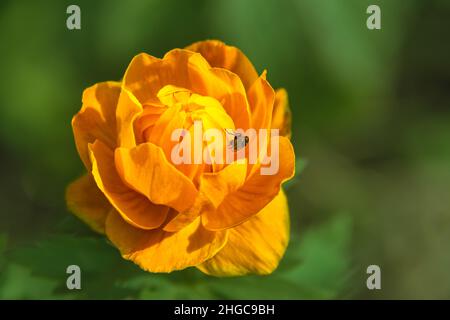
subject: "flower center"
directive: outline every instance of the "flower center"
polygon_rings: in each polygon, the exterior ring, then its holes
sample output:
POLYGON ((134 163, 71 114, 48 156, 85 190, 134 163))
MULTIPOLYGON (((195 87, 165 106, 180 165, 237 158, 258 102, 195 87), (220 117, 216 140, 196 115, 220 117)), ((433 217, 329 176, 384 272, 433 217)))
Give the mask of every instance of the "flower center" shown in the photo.
POLYGON ((224 167, 224 163, 205 163, 199 164, 194 158, 194 148, 199 148, 207 153, 214 159, 215 155, 215 149, 211 145, 217 137, 213 138, 207 136, 207 132, 214 129, 221 134, 223 155, 225 154, 228 142, 234 139, 226 132, 233 132, 236 128, 233 120, 227 113, 220 102, 214 98, 193 93, 187 89, 167 85, 158 92, 158 97, 160 104, 145 105, 142 115, 135 121, 135 130, 138 143, 152 142, 163 149, 167 158, 171 160, 173 148, 182 141, 185 134, 175 135, 181 130, 190 136, 192 164, 174 164, 189 177, 194 178, 202 172, 215 172, 220 170, 224 167), (198 127, 201 123, 202 134, 198 135, 198 127))

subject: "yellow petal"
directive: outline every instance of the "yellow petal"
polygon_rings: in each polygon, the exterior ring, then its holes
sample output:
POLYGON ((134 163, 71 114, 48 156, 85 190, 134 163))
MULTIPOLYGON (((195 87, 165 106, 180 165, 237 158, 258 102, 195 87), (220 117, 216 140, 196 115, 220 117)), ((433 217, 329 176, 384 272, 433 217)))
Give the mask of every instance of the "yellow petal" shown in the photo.
POLYGON ((149 138, 148 142, 150 142, 162 148, 167 158, 170 159, 172 151, 174 147, 178 142, 171 139, 172 135, 175 130, 184 128, 184 126, 186 119, 186 112, 182 110, 182 105, 176 104, 166 109, 165 111, 155 123, 148 138, 149 138))
POLYGON ((217 68, 212 68, 204 58, 200 54, 188 50, 178 49, 174 49, 167 53, 162 60, 145 54, 140 54, 133 58, 125 74, 123 81, 124 88, 129 89, 143 105, 160 102, 158 96, 158 92, 167 85, 187 89, 193 93, 213 97, 222 104, 224 108, 234 121, 237 127, 244 129, 248 129, 250 122, 250 112, 246 97, 246 91, 239 77, 235 74, 225 69, 217 68))
MULTIPOLYGON (((264 71, 262 75, 256 80, 248 91, 248 96, 251 112, 251 120, 254 130, 263 129, 270 130, 271 126, 273 107, 275 96, 275 92, 267 81, 266 78, 266 71, 264 71)), ((260 154, 263 150, 267 150, 267 147, 270 146, 270 134, 268 134, 268 139, 266 143, 266 147, 260 148, 260 154)), ((248 174, 254 171, 256 167, 254 163, 249 163, 248 174)))
POLYGON ((285 195, 281 190, 276 197, 254 217, 234 228, 228 230, 228 240, 224 248, 213 257, 197 267, 198 269, 207 274, 217 276, 240 276, 248 274, 256 274, 263 275, 272 273, 277 267, 281 259, 284 254, 289 241, 289 212, 285 195))
POLYGON ((99 188, 110 202, 127 222, 136 227, 144 229, 151 229, 158 228, 165 220, 169 208, 165 206, 153 204, 143 195, 133 190, 125 185, 120 178, 116 170, 113 151, 100 141, 98 139, 95 143, 90 145, 90 154, 92 162, 92 174, 99 188))
POLYGON ((212 78, 216 80, 206 81, 207 89, 200 93, 204 95, 210 95, 220 101, 226 111, 233 120, 236 128, 240 128, 246 130, 252 126, 250 115, 250 110, 246 96, 245 89, 239 77, 233 73, 225 69, 217 68, 213 68, 212 71, 214 75, 212 78))
MULTIPOLYGON (((177 130, 184 129, 188 126, 189 118, 186 112, 181 104, 176 104, 169 107, 165 111, 154 124, 150 131, 146 135, 147 141, 161 147, 167 159, 172 159, 172 152, 180 142, 172 139, 172 134, 177 130)), ((195 164, 192 157, 191 164, 180 163, 176 164, 176 168, 190 179, 192 180, 202 166, 198 164, 195 164)), ((194 139, 191 139, 191 150, 194 150, 194 139)), ((194 152, 191 152, 193 158, 194 152)))
POLYGON ((197 190, 191 180, 181 173, 171 164, 167 160, 161 148, 151 143, 145 143, 131 149, 123 148, 118 148, 115 152, 115 157, 116 167, 119 175, 125 183, 141 194, 145 195, 152 203, 165 205, 173 208, 178 211, 183 211, 191 207, 197 194, 197 190))
POLYGON ((287 93, 285 89, 278 89, 276 92, 271 127, 275 129, 280 129, 280 135, 289 138, 291 137, 291 112, 289 106, 288 97, 287 93))
POLYGON ((158 85, 158 74, 156 71, 163 63, 160 59, 144 53, 140 53, 133 58, 128 67, 123 78, 123 88, 128 90, 138 99, 141 104, 154 103, 158 103, 159 101, 156 94, 160 88, 158 85))
POLYGON ((180 212, 174 210, 170 210, 166 223, 163 227, 163 230, 169 232, 176 232, 182 229, 190 224, 197 219, 205 208, 213 209, 211 202, 206 198, 205 194, 199 192, 196 197, 192 206, 188 209, 186 211, 180 212))
MULTIPOLYGON (((150 140, 151 133, 155 125, 163 113, 167 110, 167 106, 156 104, 148 104, 143 107, 143 111, 137 117, 134 123, 133 122, 134 127, 134 131, 135 137, 136 145, 147 142, 150 140)), ((124 144, 123 147, 127 147, 124 144)))
POLYGON ((124 147, 134 147, 136 144, 136 139, 134 129, 134 123, 137 118, 143 111, 143 107, 133 94, 124 88, 121 92, 119 98, 116 112, 117 126, 117 146, 124 147))
POLYGON ((105 221, 109 211, 112 209, 111 205, 100 190, 98 188, 93 178, 89 173, 72 182, 66 189, 66 200, 68 208, 72 212, 95 231, 100 233, 104 233, 105 221))
POLYGON ((187 102, 191 95, 191 91, 185 88, 181 88, 171 85, 167 85, 160 89, 157 95, 158 99, 165 105, 168 106, 174 105, 176 103, 183 103, 187 102))
POLYGON ((220 232, 214 232, 204 229, 201 224, 199 218, 195 221, 180 231, 172 233, 163 231, 162 229, 148 230, 149 231, 134 228, 125 222, 115 211, 111 211, 106 222, 106 233, 111 242, 118 248, 124 258, 132 261, 138 265, 144 270, 152 272, 171 272, 200 264, 215 255, 224 245, 226 241, 226 231, 220 232))
MULTIPOLYGON (((222 138, 217 140, 217 137, 208 136, 208 141, 203 143, 204 152, 210 156, 210 160, 215 159, 211 164, 212 171, 215 172, 220 171, 224 166, 224 161, 216 161, 219 159, 225 157, 227 150, 227 145, 223 142, 226 137, 226 130, 235 130, 235 125, 233 120, 216 99, 209 97, 201 96, 197 94, 193 94, 189 100, 191 110, 190 117, 194 121, 200 121, 202 124, 203 133, 207 134, 210 129, 219 130, 222 138)), ((191 137, 195 137, 192 139, 192 150, 194 150, 196 144, 194 128, 191 125, 190 130, 191 137)), ((194 162, 194 156, 192 153, 192 162, 194 162)), ((207 168, 209 164, 203 169, 209 170, 207 168)))
POLYGON ((195 199, 194 203, 188 210, 181 212, 172 212, 172 216, 164 227, 164 230, 172 232, 180 230, 196 219, 202 212, 214 210, 217 208, 227 195, 233 192, 243 185, 245 181, 247 164, 243 163, 234 162, 220 171, 213 173, 203 173, 200 179, 200 189, 195 199))
POLYGON ((188 101, 192 106, 198 106, 192 112, 192 116, 193 120, 203 120, 203 129, 207 130, 211 128, 221 129, 222 128, 231 129, 235 129, 234 119, 227 113, 219 102, 215 99, 211 97, 203 96, 197 94, 193 94, 188 101))
POLYGON ((116 119, 115 114, 121 86, 120 82, 102 82, 88 88, 83 93, 82 102, 83 104, 81 110, 72 118, 72 126, 74 134, 76 146, 80 156, 87 169, 90 170, 91 166, 89 158, 88 144, 93 142, 98 139, 113 149, 116 143, 116 119))
POLYGON ((245 183, 246 175, 247 163, 233 162, 220 171, 213 173, 204 173, 202 177, 201 176, 200 190, 213 205, 216 209, 223 202, 227 195, 232 193, 239 189, 245 183))
MULTIPOLYGON (((295 168, 295 157, 292 145, 288 139, 283 137, 279 137, 279 170, 273 175, 262 175, 260 170, 254 170, 248 177, 243 186, 234 192, 227 195, 227 196, 216 210, 206 210, 202 215, 202 221, 204 226, 210 230, 220 230, 233 227, 245 221, 255 215, 267 205, 280 191, 281 183, 293 176, 295 168)), ((260 164, 256 167, 260 168, 260 164)))
POLYGON ((258 77, 258 75, 254 67, 248 58, 237 48, 233 46, 229 46, 218 40, 208 40, 194 43, 187 47, 185 49, 200 53, 208 62, 212 66, 227 69, 238 75, 241 79, 245 87, 248 89, 258 77))
POLYGON ((258 129, 269 129, 271 121, 273 108, 275 97, 275 92, 267 81, 266 78, 266 72, 264 72, 253 84, 248 91, 248 100, 250 105, 251 115, 251 120, 253 128, 258 129))

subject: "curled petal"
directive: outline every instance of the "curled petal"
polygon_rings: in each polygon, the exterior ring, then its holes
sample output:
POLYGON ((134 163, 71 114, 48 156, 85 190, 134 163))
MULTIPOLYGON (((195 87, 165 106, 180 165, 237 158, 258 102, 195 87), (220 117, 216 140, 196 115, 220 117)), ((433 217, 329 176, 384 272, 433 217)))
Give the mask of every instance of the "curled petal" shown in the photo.
POLYGON ((246 97, 246 91, 239 77, 235 74, 225 69, 217 68, 212 68, 204 58, 200 54, 188 50, 178 49, 174 49, 166 54, 163 59, 159 59, 146 54, 140 54, 133 58, 125 74, 123 81, 124 88, 131 91, 142 104, 149 104, 161 102, 157 95, 161 89, 168 85, 180 88, 185 88, 192 92, 205 96, 210 96, 221 102, 224 108, 227 112, 235 121, 236 126, 245 129, 249 128, 250 120, 250 112, 246 97))
POLYGON ((215 210, 226 197, 229 194, 241 187, 245 181, 247 164, 245 163, 234 162, 220 171, 212 173, 204 173, 200 179, 200 189, 195 200, 193 205, 188 210, 181 212, 173 212, 173 216, 164 227, 164 230, 169 231, 178 231, 190 223, 199 216, 202 212, 206 211, 215 210))
POLYGON ((228 240, 224 248, 213 257, 197 267, 198 269, 207 274, 217 276, 239 276, 249 274, 258 274, 263 275, 272 273, 277 267, 285 251, 289 241, 289 214, 286 197, 282 190, 276 197, 254 217, 234 228, 228 230, 228 240))
POLYGON ((118 102, 116 113, 117 129, 117 146, 130 148, 136 146, 136 138, 134 130, 134 123, 138 116, 143 112, 143 108, 139 101, 134 97, 132 93, 125 89, 122 89, 119 97, 118 102))
POLYGON ((201 190, 215 208, 219 207, 226 197, 227 195, 232 193, 239 189, 245 182, 246 175, 247 163, 234 162, 218 172, 212 173, 204 173, 201 179, 201 190))
POLYGON ((219 68, 213 68, 212 70, 217 80, 216 83, 212 82, 208 82, 208 89, 204 92, 205 95, 211 92, 211 95, 221 102, 226 111, 233 120, 236 128, 240 128, 246 130, 250 127, 252 127, 250 116, 250 111, 246 95, 245 89, 239 77, 233 73, 225 69, 219 68), (228 84, 227 86, 223 84, 228 84))
POLYGON ((121 215, 126 222, 138 228, 147 229, 151 229, 158 228, 164 221, 167 215, 169 208, 166 206, 153 204, 143 195, 133 190, 124 184, 117 173, 114 161, 114 155, 113 151, 100 141, 97 140, 95 143, 90 145, 90 152, 92 163, 92 173, 97 185, 109 201, 121 215))
POLYGON ((287 93, 285 89, 278 89, 276 92, 271 127, 275 129, 280 129, 280 135, 289 138, 291 137, 291 113, 289 105, 287 93))
POLYGON ((163 63, 160 59, 144 53, 140 53, 133 58, 128 67, 123 78, 123 87, 128 90, 138 99, 141 104, 154 103, 158 103, 159 101, 156 94, 160 88, 158 85, 158 74, 157 70, 163 63))
POLYGON ((199 192, 196 197, 193 204, 190 208, 185 211, 181 212, 174 210, 170 210, 166 223, 163 227, 163 230, 169 232, 175 232, 179 231, 190 224, 197 219, 200 215, 204 208, 213 208, 210 202, 202 192, 199 192))
POLYGON ((69 210, 84 222, 90 226, 93 230, 100 233, 104 233, 105 220, 109 212, 112 208, 111 204, 109 202, 98 188, 93 178, 89 173, 72 182, 66 189, 66 200, 69 210))
MULTIPOLYGON (((282 183, 293 176, 295 169, 295 157, 292 145, 288 139, 283 137, 279 137, 279 167, 277 172, 273 175, 263 175, 260 170, 255 170, 250 174, 242 187, 232 193, 228 194, 217 209, 205 211, 202 215, 202 221, 205 227, 210 230, 219 230, 231 228, 247 220, 256 214, 261 210, 279 193, 282 183)), ((254 167, 262 168, 260 164, 254 167)))
POLYGON ((166 110, 155 123, 148 137, 149 141, 150 142, 160 147, 164 152, 166 156, 170 159, 172 150, 178 141, 172 141, 172 135, 175 130, 183 128, 187 118, 186 112, 182 110, 182 105, 176 104, 166 109, 166 110))
POLYGON ((178 211, 183 211, 191 207, 197 194, 197 190, 193 183, 183 174, 175 168, 172 164, 168 162, 161 148, 151 143, 145 143, 131 149, 123 148, 118 148, 115 152, 115 157, 116 167, 119 175, 126 184, 141 194, 145 195, 153 204, 160 204, 171 207, 178 211))
POLYGON ((116 119, 115 114, 121 86, 119 82, 110 82, 99 83, 86 89, 83 93, 82 102, 83 104, 81 110, 72 118, 72 125, 77 149, 80 156, 87 169, 90 170, 91 166, 89 157, 88 144, 92 143, 96 140, 100 140, 112 149, 116 144, 116 119))
POLYGON ((198 218, 192 223, 178 232, 166 232, 161 229, 149 230, 143 230, 135 228, 125 222, 120 215, 111 210, 106 222, 106 234, 110 240, 120 251, 124 258, 132 261, 138 265, 143 269, 152 272, 170 272, 198 265, 212 257, 225 245, 227 236, 226 231, 217 232, 209 231, 203 228, 198 218))
POLYGON ((250 106, 251 112, 251 121, 254 129, 269 129, 271 125, 272 116, 273 108, 275 97, 275 93, 274 91, 266 79, 266 72, 264 72, 252 85, 248 91, 248 98, 250 106))
MULTIPOLYGON (((150 141, 150 135, 155 125, 161 116, 167 109, 167 107, 163 105, 157 105, 151 104, 153 105, 146 105, 133 124, 136 143, 136 145, 150 141)), ((123 147, 127 147, 124 144, 123 147)))
POLYGON ((227 69, 238 75, 241 79, 246 89, 248 89, 258 77, 258 75, 253 65, 247 57, 237 48, 233 46, 229 46, 222 42, 217 40, 209 40, 193 43, 185 49, 200 53, 208 62, 212 66, 227 69))
POLYGON ((180 88, 172 85, 167 85, 162 88, 159 91, 157 95, 158 98, 164 105, 169 106, 173 105, 177 103, 187 103, 192 93, 188 89, 184 88, 180 88))

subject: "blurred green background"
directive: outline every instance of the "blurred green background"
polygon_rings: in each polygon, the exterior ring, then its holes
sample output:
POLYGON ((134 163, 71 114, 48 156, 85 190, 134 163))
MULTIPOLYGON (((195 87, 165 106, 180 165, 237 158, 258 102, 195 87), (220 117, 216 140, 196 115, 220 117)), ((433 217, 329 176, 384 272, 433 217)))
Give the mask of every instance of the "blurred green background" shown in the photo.
POLYGON ((266 298, 270 299, 355 298, 450 298, 450 99, 449 1, 306 0, 138 1, 1 1, 0 8, 1 59, 0 102, 0 299, 46 298, 69 299, 135 298, 154 299, 179 298, 266 298), (286 188, 289 195, 292 221, 292 239, 285 258, 276 272, 270 276, 224 279, 210 278, 193 269, 166 275, 151 275, 120 258, 117 250, 67 212, 64 200, 65 186, 84 171, 75 149, 70 120, 80 107, 82 90, 96 82, 120 79, 134 54, 145 52, 160 57, 168 50, 209 38, 219 39, 242 49, 260 72, 268 68, 268 79, 274 87, 284 87, 288 90, 293 116, 293 141, 302 171, 286 188), (77 263, 82 269, 82 291, 66 290, 66 266, 77 263), (366 9, 371 3, 381 6, 382 30, 369 31, 366 26, 366 9), (380 265, 382 274, 382 290, 366 289, 366 267, 372 264, 380 265), (80 5, 82 30, 69 31, 66 27, 66 7, 71 4, 80 5))

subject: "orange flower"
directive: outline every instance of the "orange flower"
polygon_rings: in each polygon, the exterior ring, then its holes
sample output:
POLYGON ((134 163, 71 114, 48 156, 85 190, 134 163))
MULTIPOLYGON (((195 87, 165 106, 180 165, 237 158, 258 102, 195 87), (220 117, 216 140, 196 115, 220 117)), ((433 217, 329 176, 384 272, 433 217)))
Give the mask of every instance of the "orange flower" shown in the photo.
MULTIPOLYGON (((290 140, 290 117, 286 92, 282 89, 275 92, 266 79, 265 72, 259 77, 250 61, 240 50, 217 41, 197 42, 185 49, 173 49, 161 59, 145 54, 135 56, 128 67, 121 82, 98 83, 84 91, 81 110, 73 117, 72 124, 77 149, 88 173, 69 185, 66 194, 69 209, 96 231, 105 234, 120 251, 123 257, 133 261, 145 270, 152 272, 169 272, 193 266, 208 274, 220 276, 242 275, 251 273, 269 274, 276 268, 286 248, 289 238, 289 215, 286 198, 281 188, 282 182, 293 177, 295 158, 290 140), (274 175, 261 175, 262 160, 255 163, 237 161, 229 164, 213 163, 175 164, 170 155, 177 142, 172 139, 173 131, 180 128, 192 133, 194 121, 200 121, 204 128, 226 129, 231 128, 279 129, 279 169, 274 175)), ((263 148, 269 149, 272 139, 263 148)))

